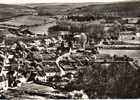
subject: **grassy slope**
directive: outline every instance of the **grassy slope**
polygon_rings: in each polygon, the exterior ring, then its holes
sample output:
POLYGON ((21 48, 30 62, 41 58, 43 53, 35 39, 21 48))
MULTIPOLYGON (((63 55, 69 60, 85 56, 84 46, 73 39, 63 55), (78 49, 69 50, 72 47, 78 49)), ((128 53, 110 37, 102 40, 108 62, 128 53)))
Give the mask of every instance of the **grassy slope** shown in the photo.
POLYGON ((8 18, 22 14, 26 13, 28 12, 24 10, 32 10, 32 9, 26 6, 16 5, 0 4, 0 19, 4 19, 8 18), (25 11, 25 12, 24 13, 24 11, 25 11))

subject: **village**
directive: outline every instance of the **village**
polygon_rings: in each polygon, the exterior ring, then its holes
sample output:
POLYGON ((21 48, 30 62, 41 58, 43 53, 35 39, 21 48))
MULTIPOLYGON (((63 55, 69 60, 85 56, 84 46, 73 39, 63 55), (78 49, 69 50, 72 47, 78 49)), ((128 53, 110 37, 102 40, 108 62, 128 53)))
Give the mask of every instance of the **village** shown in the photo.
POLYGON ((140 21, 140 17, 122 17, 118 15, 114 12, 110 13, 105 13, 101 12, 93 15, 77 14, 62 15, 50 16, 41 16, 36 12, 34 10, 30 11, 26 10, 29 12, 29 15, 20 16, 3 21, 0 22, 0 99, 39 99, 43 98, 48 99, 84 99, 101 98, 105 99, 112 98, 139 98, 140 84, 140 21))

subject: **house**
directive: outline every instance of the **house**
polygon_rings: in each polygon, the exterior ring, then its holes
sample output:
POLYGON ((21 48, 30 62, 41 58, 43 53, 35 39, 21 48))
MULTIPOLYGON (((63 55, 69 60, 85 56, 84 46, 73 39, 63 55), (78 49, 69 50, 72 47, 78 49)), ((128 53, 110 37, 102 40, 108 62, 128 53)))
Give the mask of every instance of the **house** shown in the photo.
POLYGON ((134 40, 132 39, 136 37, 136 35, 131 31, 122 31, 124 32, 120 32, 119 39, 120 40, 122 41, 127 40, 134 40))
POLYGON ((129 17, 131 18, 122 18, 123 21, 127 21, 128 24, 137 24, 139 22, 140 18, 139 17, 133 18, 129 17))
POLYGON ((1 92, 8 89, 8 81, 4 75, 0 73, 0 92, 1 92))

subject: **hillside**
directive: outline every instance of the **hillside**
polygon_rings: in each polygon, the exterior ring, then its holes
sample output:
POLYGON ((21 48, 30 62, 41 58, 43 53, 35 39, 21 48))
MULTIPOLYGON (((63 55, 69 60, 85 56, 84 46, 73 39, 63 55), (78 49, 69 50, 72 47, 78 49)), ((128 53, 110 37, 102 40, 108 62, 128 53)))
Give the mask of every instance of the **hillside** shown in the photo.
POLYGON ((91 5, 80 7, 65 11, 69 13, 66 14, 77 14, 92 15, 103 15, 110 16, 108 15, 119 16, 133 16, 131 17, 136 16, 140 16, 140 11, 139 13, 140 9, 140 3, 139 1, 135 2, 137 1, 133 2, 123 2, 117 3, 107 4, 91 5))
POLYGON ((40 15, 71 15, 76 14, 93 15, 102 15, 111 16, 109 15, 118 16, 140 16, 140 2, 138 1, 133 2, 131 1, 132 2, 128 2, 112 3, 107 4, 103 3, 48 3, 30 4, 16 5, 0 4, 0 19, 5 19, 20 15, 32 14, 32 13, 36 12, 40 15))
POLYGON ((52 15, 65 14, 67 10, 70 10, 74 8, 84 6, 89 4, 90 3, 72 4, 60 4, 54 3, 50 4, 52 3, 45 4, 47 3, 43 4, 45 3, 41 3, 37 4, 30 4, 14 5, 4 4, 0 4, 0 21, 4 21, 8 19, 9 18, 16 16, 23 15, 31 14, 35 12, 35 13, 38 12, 40 16, 41 15, 52 15))
POLYGON ((20 15, 24 15, 33 13, 34 11, 35 13, 35 10, 30 8, 26 6, 18 5, 12 5, 4 4, 0 4, 0 19, 3 19, 1 20, 2 22, 4 18, 5 19, 20 15))
POLYGON ((66 15, 76 14, 93 15, 102 15, 111 16, 109 15, 118 16, 140 16, 140 11, 139 13, 140 7, 140 2, 138 1, 130 1, 128 2, 124 2, 108 3, 54 3, 42 4, 44 3, 36 4, 29 4, 25 5, 27 6, 34 9, 41 15, 63 15, 68 14, 66 15))
POLYGON ((29 4, 25 5, 36 10, 39 14, 40 15, 44 15, 48 14, 53 15, 60 15, 67 14, 67 11, 74 9, 74 8, 86 6, 94 3, 47 3, 49 4, 45 3, 46 4, 42 3, 38 3, 40 4, 29 4))
POLYGON ((41 15, 63 15, 68 14, 66 15, 76 14, 93 15, 104 15, 111 16, 109 15, 122 16, 140 16, 140 11, 139 13, 140 7, 140 2, 138 1, 128 1, 130 2, 125 2, 109 3, 54 3, 42 4, 44 3, 36 4, 29 4, 25 5, 27 6, 34 9, 41 15))

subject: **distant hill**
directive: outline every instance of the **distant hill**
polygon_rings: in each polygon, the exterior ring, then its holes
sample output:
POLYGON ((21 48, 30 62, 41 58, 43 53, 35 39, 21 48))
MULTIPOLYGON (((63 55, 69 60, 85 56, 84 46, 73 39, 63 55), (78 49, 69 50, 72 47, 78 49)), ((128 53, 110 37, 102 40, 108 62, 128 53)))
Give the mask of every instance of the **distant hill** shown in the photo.
POLYGON ((50 3, 28 4, 16 5, 0 4, 0 21, 2 21, 4 19, 10 18, 16 16, 22 15, 31 14, 35 12, 39 13, 39 15, 71 15, 76 14, 93 15, 100 15, 111 16, 109 15, 118 16, 140 16, 140 1, 131 2, 133 1, 129 2, 127 2, 113 3, 105 4, 107 3, 89 3, 91 2, 85 3, 50 3))
POLYGON ((74 9, 74 8, 86 6, 94 3, 49 3, 43 4, 45 3, 40 3, 38 4, 29 4, 25 5, 27 6, 34 9, 41 15, 49 14, 54 15, 60 15, 67 14, 67 11, 74 9))
POLYGON ((110 16, 108 15, 119 16, 133 16, 131 17, 136 16, 140 16, 140 1, 137 1, 133 2, 122 2, 118 3, 106 4, 90 5, 76 8, 66 11, 68 15, 69 14, 78 14, 93 15, 103 15, 110 16))
POLYGON ((17 5, 12 5, 4 4, 0 4, 0 19, 5 19, 20 15, 31 14, 29 13, 35 12, 35 10, 27 6, 17 5))
POLYGON ((87 3, 55 3, 41 4, 43 3, 39 4, 27 4, 26 6, 30 7, 34 9, 40 14, 45 15, 45 14, 56 15, 65 15, 65 14, 69 15, 76 14, 93 15, 102 15, 111 16, 109 15, 118 16, 140 16, 140 1, 130 1, 128 2, 123 2, 107 3, 89 3, 91 2, 87 3))

